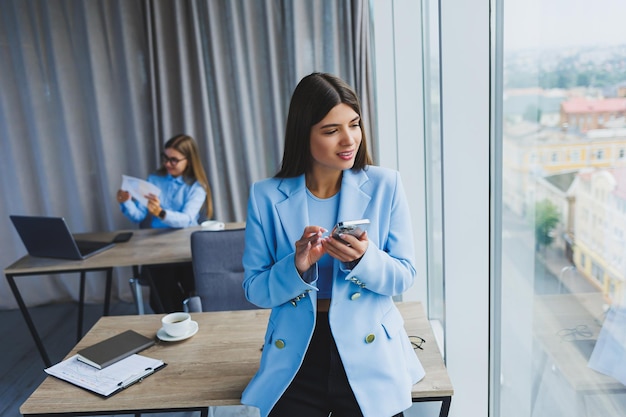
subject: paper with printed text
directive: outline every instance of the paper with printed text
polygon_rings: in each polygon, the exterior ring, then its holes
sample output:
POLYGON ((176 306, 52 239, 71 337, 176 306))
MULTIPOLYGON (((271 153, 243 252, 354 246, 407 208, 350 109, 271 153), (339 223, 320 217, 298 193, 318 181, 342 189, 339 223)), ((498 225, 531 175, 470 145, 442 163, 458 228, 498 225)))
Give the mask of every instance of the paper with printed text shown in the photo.
POLYGON ((139 178, 123 175, 122 180, 121 189, 129 192, 132 197, 138 201, 141 205, 147 206, 148 202, 147 198, 145 196, 148 194, 160 195, 161 190, 153 184, 139 178))

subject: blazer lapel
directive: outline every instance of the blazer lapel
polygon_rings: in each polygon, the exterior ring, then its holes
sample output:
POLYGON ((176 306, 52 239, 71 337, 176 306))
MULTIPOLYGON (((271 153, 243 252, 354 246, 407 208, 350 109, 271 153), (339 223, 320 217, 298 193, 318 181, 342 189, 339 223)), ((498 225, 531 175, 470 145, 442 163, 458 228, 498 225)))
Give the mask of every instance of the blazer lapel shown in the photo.
POLYGON ((276 209, 278 213, 284 233, 288 240, 290 247, 294 247, 296 241, 300 239, 305 228, 308 224, 308 209, 306 195, 305 177, 303 176, 282 179, 278 189, 285 194, 286 199, 276 204, 276 209))
POLYGON ((372 197, 361 189, 362 187, 369 179, 364 169, 356 172, 351 170, 345 170, 343 174, 338 216, 338 221, 345 221, 361 219, 372 197))
MULTIPOLYGON (((291 246, 302 236, 303 229, 308 225, 308 209, 306 193, 305 177, 302 175, 298 177, 283 179, 278 188, 287 197, 275 205, 280 219, 284 233, 291 246)), ((354 220, 362 218, 365 211, 371 199, 370 195, 365 192, 361 188, 369 179, 364 170, 354 172, 346 169, 343 173, 338 215, 338 221, 354 220)))

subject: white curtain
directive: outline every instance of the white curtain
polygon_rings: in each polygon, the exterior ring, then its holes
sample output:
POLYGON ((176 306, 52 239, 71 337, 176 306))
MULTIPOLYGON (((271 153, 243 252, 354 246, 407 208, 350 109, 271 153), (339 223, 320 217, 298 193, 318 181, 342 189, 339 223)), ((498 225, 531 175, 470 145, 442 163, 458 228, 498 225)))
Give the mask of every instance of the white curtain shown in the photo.
MULTIPOLYGON (((9 214, 64 216, 73 232, 104 231, 135 227, 121 215, 114 197, 123 173, 143 178, 156 168, 162 143, 177 133, 191 134, 198 142, 214 194, 215 218, 224 221, 244 221, 248 188, 252 182, 276 173, 282 156, 283 131, 290 94, 300 78, 313 71, 331 72, 345 79, 360 94, 369 131, 373 130, 372 56, 368 0, 323 1, 315 0, 0 0, 0 134, 3 156, 0 166, 0 233, 2 245, 0 259, 5 268, 26 252, 10 221, 9 214)), ((78 275, 71 274, 47 277, 17 277, 17 283, 28 306, 78 298, 78 275)), ((87 301, 102 301, 104 290, 104 273, 88 273, 87 301)), ((129 268, 116 268, 113 298, 131 299, 128 289, 129 268)), ((0 309, 17 307, 5 279, 0 282, 0 309)))

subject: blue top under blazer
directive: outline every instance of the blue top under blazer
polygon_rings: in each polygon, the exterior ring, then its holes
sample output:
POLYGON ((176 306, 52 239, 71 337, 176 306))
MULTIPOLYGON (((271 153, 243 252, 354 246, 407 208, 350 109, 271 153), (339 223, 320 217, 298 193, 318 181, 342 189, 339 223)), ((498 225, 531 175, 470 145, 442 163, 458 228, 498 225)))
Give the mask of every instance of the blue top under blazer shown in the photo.
MULTIPOLYGON (((359 263, 353 269, 334 259, 332 298, 329 313, 330 326, 352 390, 365 417, 391 416, 411 407, 411 389, 425 374, 403 327, 403 319, 391 298, 406 291, 414 282, 414 250, 409 209, 398 171, 370 166, 364 170, 343 172, 338 215, 339 220, 370 219, 368 248, 359 263)), ((295 266, 295 244, 308 224, 308 215, 305 176, 291 178, 268 178, 252 185, 248 205, 245 252, 243 258, 245 273, 243 285, 247 299, 261 308, 271 308, 259 369, 243 393, 241 403, 258 407, 262 417, 267 415, 294 378, 303 360, 315 326, 317 301, 317 266, 312 267, 301 278, 295 266)))

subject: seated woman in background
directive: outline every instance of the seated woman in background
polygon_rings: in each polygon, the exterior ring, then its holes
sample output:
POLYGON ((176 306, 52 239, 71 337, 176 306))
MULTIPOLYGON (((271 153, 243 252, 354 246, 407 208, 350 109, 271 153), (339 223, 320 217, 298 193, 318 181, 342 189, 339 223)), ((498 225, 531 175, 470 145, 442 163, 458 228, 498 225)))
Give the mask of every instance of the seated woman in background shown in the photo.
MULTIPOLYGON (((122 213, 132 221, 153 228, 182 228, 197 225, 203 212, 205 218, 213 217, 212 194, 205 171, 201 162, 197 145, 193 138, 187 135, 179 134, 168 140, 161 155, 162 165, 155 173, 148 176, 147 181, 158 187, 162 191, 158 197, 152 194, 145 196, 148 201, 147 207, 132 198, 127 190, 118 190, 117 197, 122 213)), ((147 268, 158 291, 158 298, 151 293, 150 302, 152 308, 156 313, 176 311, 182 311, 182 301, 194 291, 193 271, 190 263, 183 265, 172 265, 154 266, 147 268), (164 311, 159 308, 159 298, 164 311)))

